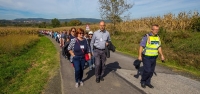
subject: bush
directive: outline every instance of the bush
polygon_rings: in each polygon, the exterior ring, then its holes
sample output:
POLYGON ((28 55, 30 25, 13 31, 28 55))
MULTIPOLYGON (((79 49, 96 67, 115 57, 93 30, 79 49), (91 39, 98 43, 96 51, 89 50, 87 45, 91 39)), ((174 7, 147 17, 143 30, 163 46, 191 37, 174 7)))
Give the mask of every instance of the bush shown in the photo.
POLYGON ((196 18, 195 17, 192 21, 192 29, 195 31, 200 32, 200 17, 196 18))

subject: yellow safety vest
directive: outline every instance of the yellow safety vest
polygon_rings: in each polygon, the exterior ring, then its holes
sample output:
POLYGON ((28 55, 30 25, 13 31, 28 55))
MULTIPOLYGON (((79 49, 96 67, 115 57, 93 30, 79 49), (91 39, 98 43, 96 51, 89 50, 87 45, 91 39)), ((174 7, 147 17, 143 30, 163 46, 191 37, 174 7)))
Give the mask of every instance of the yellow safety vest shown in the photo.
POLYGON ((151 36, 147 35, 147 39, 146 46, 144 49, 145 51, 144 55, 147 56, 158 56, 158 48, 160 47, 161 43, 159 36, 151 36))

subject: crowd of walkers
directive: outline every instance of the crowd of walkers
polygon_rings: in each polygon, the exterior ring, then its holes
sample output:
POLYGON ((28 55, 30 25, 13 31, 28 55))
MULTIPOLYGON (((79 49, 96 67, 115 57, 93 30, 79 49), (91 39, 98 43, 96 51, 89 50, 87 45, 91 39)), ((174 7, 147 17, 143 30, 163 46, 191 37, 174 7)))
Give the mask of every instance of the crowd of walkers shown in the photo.
MULTIPOLYGON (((104 81, 104 74, 106 62, 106 59, 110 57, 110 50, 114 52, 116 47, 112 44, 109 32, 105 29, 106 25, 104 21, 100 21, 99 26, 99 30, 98 30, 94 32, 91 31, 87 32, 83 29, 81 28, 74 28, 74 27, 67 31, 65 30, 64 30, 60 32, 44 31, 40 32, 47 35, 49 35, 57 41, 62 49, 62 55, 70 61, 74 69, 75 79, 75 87, 77 88, 84 85, 83 80, 83 72, 86 65, 86 64, 89 65, 89 71, 91 71, 95 68, 96 83, 100 83, 100 81, 104 81), (85 58, 88 56, 88 59, 85 58)), ((158 36, 159 26, 157 25, 152 25, 151 32, 150 32, 143 37, 140 43, 139 51, 138 56, 138 60, 143 62, 143 73, 141 79, 141 87, 145 89, 147 85, 150 89, 155 87, 151 84, 151 79, 155 70, 156 62, 159 53, 161 56, 161 60, 163 61, 165 60, 164 56, 162 52, 161 45, 160 37, 158 36)))
POLYGON ((91 31, 85 31, 84 29, 80 28, 75 28, 73 27, 69 30, 64 30, 59 32, 53 31, 49 31, 45 30, 40 32, 46 35, 48 35, 55 39, 56 42, 59 43, 60 46, 62 50, 62 56, 69 60, 72 65, 73 69, 74 67, 75 81, 75 87, 77 88, 84 85, 83 82, 83 72, 85 67, 87 66, 89 67, 89 71, 95 71, 96 78, 96 82, 99 83, 100 81, 104 81, 103 76, 105 68, 106 56, 106 45, 107 47, 110 40, 110 36, 109 32, 105 30, 105 23, 106 22, 102 21, 100 23, 100 29, 95 32, 91 31), (85 55, 88 55, 89 59, 87 60, 85 59, 85 55))

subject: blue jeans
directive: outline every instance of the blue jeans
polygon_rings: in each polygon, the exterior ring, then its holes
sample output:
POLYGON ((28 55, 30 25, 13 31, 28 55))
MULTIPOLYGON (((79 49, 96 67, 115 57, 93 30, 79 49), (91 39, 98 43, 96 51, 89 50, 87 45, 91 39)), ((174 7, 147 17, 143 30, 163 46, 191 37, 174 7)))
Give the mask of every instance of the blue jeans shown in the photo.
POLYGON ((95 60, 94 56, 91 56, 91 59, 87 61, 89 63, 89 67, 92 68, 92 66, 94 63, 94 58, 95 60))
POLYGON ((75 70, 75 80, 78 84, 79 81, 82 81, 83 75, 83 73, 85 62, 84 56, 74 56, 73 58, 73 62, 75 70))

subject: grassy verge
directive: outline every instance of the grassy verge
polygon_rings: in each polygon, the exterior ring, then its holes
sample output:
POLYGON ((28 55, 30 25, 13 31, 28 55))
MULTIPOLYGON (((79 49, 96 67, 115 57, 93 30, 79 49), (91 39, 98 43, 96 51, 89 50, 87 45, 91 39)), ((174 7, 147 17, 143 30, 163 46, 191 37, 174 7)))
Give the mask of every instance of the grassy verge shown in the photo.
MULTIPOLYGON (((167 32, 163 30, 162 29, 159 35, 160 35, 162 42, 163 53, 164 53, 166 59, 165 63, 161 63, 160 57, 159 59, 158 57, 157 62, 162 65, 167 66, 171 68, 175 71, 184 72, 192 74, 198 77, 200 77, 200 71, 199 73, 200 68, 199 61, 200 55, 199 57, 200 51, 199 52, 200 45, 198 40, 200 37, 200 36, 198 32, 181 32, 183 31, 176 32, 170 33, 172 32, 167 32)), ((113 35, 112 36, 111 35, 113 44, 117 47, 117 51, 121 52, 128 55, 135 57, 137 57, 138 53, 139 44, 141 40, 142 36, 144 36, 146 32, 119 32, 119 34, 113 35)))
POLYGON ((50 78, 54 76, 55 72, 59 67, 59 55, 51 41, 48 38, 44 37, 40 37, 39 41, 37 41, 37 43, 26 49, 23 49, 19 55, 18 53, 18 56, 10 54, 1 54, 1 58, 0 69, 1 69, 0 74, 0 93, 3 94, 37 94, 41 93, 50 78))

